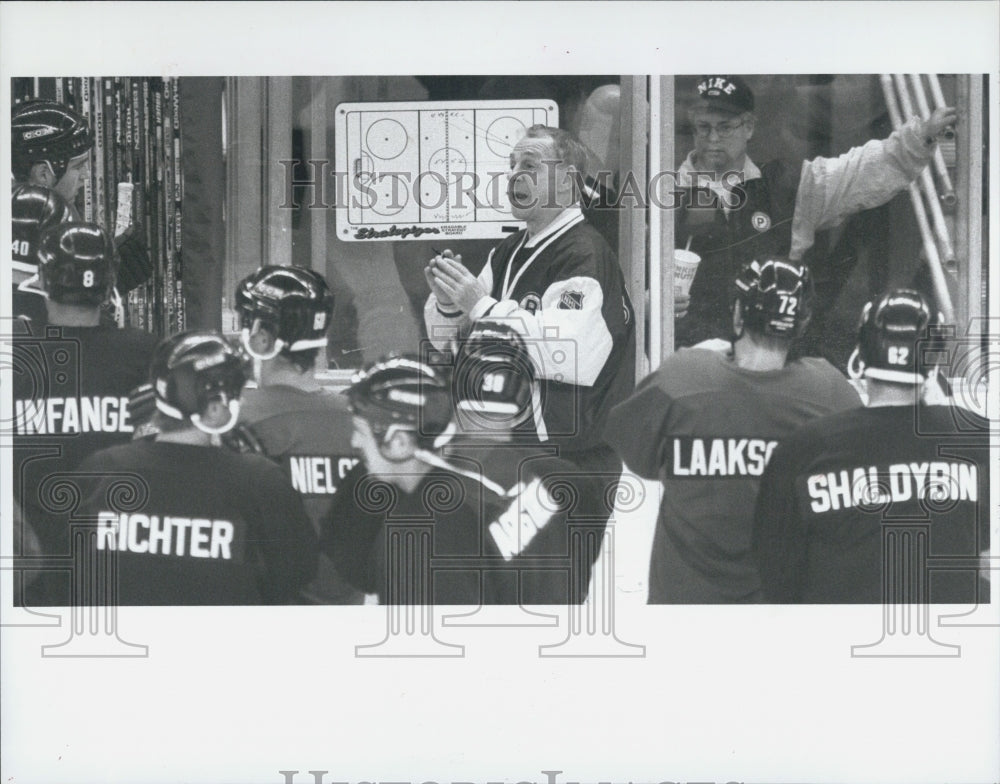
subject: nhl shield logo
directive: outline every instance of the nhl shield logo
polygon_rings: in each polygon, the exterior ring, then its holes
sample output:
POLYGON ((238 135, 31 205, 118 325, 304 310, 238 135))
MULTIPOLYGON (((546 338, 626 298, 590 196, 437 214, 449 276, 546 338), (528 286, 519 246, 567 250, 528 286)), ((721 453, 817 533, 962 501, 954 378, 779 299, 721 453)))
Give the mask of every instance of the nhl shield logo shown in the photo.
POLYGON ((771 220, 768 214, 761 211, 755 211, 751 217, 751 223, 754 229, 759 232, 766 232, 771 226, 771 220))
POLYGON ((519 304, 520 308, 525 310, 534 315, 541 306, 541 300, 539 296, 532 292, 523 297, 519 304))
POLYGON ((559 309, 582 310, 584 295, 582 291, 566 291, 561 295, 558 306, 559 309))

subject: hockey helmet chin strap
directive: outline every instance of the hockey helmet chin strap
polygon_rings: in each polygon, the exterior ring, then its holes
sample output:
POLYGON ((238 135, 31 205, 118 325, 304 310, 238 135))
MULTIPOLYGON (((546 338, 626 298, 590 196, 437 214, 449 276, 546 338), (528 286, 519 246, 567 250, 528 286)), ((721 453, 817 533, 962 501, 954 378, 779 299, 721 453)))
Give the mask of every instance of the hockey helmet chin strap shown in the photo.
POLYGON ((290 351, 299 351, 311 348, 318 348, 326 346, 328 342, 326 337, 311 339, 301 339, 289 345, 283 340, 275 337, 273 349, 265 355, 255 351, 250 344, 251 335, 257 333, 261 327, 261 319, 255 319, 252 328, 244 328, 241 332, 241 343, 246 352, 254 359, 263 361, 273 359, 287 346, 290 351))
POLYGON ((262 354, 256 351, 251 347, 250 340, 251 334, 255 334, 259 331, 261 324, 261 319, 256 319, 253 324, 252 328, 243 328, 241 332, 241 343, 245 351, 254 359, 263 361, 272 359, 278 355, 286 344, 280 338, 275 338, 272 351, 266 354, 262 354))
POLYGON ((863 378, 863 366, 860 360, 859 348, 855 347, 848 360, 846 369, 850 378, 856 380, 863 378))
POLYGON ((227 432, 234 428, 237 423, 240 408, 238 399, 228 401, 228 408, 230 412, 230 417, 226 423, 217 427, 210 427, 202 422, 201 415, 197 414, 192 414, 189 418, 196 428, 205 433, 211 435, 219 435, 227 432))
MULTIPOLYGON (((239 399, 233 399, 228 401, 230 416, 226 423, 217 427, 212 427, 203 423, 200 414, 192 414, 189 418, 193 425, 199 430, 210 435, 219 435, 227 432, 235 427, 239 414, 239 399)), ((157 397, 155 403, 157 410, 174 419, 181 420, 185 418, 180 410, 157 397)))

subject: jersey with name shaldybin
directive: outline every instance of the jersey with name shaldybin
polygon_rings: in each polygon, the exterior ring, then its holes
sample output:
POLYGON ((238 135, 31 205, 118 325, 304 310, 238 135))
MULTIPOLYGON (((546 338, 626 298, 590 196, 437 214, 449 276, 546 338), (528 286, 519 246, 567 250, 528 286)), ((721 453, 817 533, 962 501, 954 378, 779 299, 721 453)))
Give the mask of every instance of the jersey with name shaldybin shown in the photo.
POLYGON ((824 359, 805 358, 788 362, 783 368, 771 371, 753 371, 740 368, 729 354, 698 348, 678 350, 641 383, 632 397, 611 411, 607 436, 634 474, 663 482, 663 495, 652 548, 649 577, 649 603, 730 603, 758 601, 760 584, 751 551, 753 509, 761 477, 776 447, 800 425, 819 416, 862 405, 857 393, 844 376, 824 359))
POLYGON ((51 516, 64 510, 59 488, 73 481, 71 473, 82 459, 95 451, 132 440, 133 426, 128 413, 128 392, 147 379, 150 359, 157 342, 156 336, 137 329, 104 325, 93 327, 46 327, 30 335, 17 336, 12 340, 13 392, 14 496, 38 536, 46 554, 67 554, 69 545, 65 528, 51 516))
POLYGON ((260 455, 239 454, 222 448, 145 440, 139 440, 92 455, 79 468, 93 477, 78 518, 92 531, 91 544, 97 557, 106 552, 117 578, 117 603, 124 605, 254 605, 299 602, 299 592, 315 574, 317 539, 298 495, 289 485, 281 469, 260 455))
POLYGON ((857 409, 816 420, 803 427, 779 448, 763 479, 755 515, 754 546, 766 601, 777 603, 970 603, 989 599, 988 584, 977 576, 978 556, 989 548, 989 422, 969 411, 945 405, 903 405, 857 409))

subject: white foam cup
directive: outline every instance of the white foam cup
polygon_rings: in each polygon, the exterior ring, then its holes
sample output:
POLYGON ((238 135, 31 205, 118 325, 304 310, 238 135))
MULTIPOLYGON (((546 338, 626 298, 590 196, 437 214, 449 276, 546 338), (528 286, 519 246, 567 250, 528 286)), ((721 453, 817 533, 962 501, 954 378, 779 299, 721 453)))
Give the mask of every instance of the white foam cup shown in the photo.
POLYGON ((701 260, 699 255, 691 251, 680 249, 674 249, 674 286, 675 292, 687 296, 701 260))

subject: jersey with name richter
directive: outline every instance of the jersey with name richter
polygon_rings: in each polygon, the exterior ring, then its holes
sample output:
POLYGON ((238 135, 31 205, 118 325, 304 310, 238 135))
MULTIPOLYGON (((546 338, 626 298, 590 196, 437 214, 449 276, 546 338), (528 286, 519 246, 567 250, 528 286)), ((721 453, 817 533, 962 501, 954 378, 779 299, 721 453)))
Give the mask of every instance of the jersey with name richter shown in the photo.
POLYGON ((222 448, 141 440, 97 453, 82 463, 79 470, 91 477, 78 519, 95 529, 91 539, 94 550, 115 553, 119 605, 264 604, 298 602, 299 592, 315 574, 317 540, 303 508, 300 496, 289 486, 281 470, 262 456, 238 454, 222 448))

